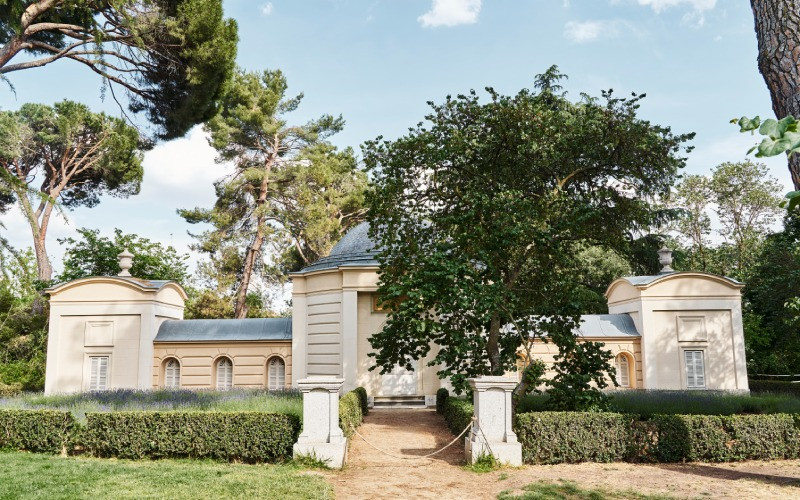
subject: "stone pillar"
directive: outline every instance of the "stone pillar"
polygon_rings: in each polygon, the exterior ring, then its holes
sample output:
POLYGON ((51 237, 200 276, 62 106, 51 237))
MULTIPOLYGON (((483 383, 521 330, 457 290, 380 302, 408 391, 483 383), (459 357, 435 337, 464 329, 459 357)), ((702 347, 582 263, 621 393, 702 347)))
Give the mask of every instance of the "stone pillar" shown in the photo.
POLYGON ((339 393, 344 383, 344 379, 340 378, 320 376, 297 381, 297 387, 303 394, 303 422, 302 431, 297 442, 293 447, 293 453, 295 457, 299 455, 310 455, 326 462, 330 468, 341 468, 344 464, 347 447, 347 440, 339 426, 339 393))
POLYGON ((465 446, 466 461, 471 464, 482 455, 493 455, 499 462, 515 466, 522 465, 522 449, 512 428, 512 391, 517 385, 517 381, 506 377, 494 376, 488 376, 468 380, 474 392, 474 413, 476 420, 465 446))

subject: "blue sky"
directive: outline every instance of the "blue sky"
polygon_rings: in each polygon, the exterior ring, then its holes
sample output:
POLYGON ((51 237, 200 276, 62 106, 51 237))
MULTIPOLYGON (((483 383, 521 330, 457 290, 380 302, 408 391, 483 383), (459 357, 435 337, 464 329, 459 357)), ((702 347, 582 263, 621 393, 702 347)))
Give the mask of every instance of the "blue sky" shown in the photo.
MULTIPOLYGON (((324 0, 225 1, 226 15, 238 20, 240 40, 237 64, 251 70, 278 68, 287 75, 291 93, 304 92, 305 100, 293 118, 300 122, 324 113, 342 114, 348 125, 332 140, 338 145, 355 147, 379 135, 394 139, 425 117, 428 100, 441 101, 447 95, 490 86, 506 94, 531 85, 536 75, 555 63, 569 78, 564 88, 576 99, 581 91, 598 96, 601 89, 613 88, 620 96, 634 91, 648 94, 640 110, 643 117, 679 132, 697 132, 687 173, 707 173, 720 162, 741 160, 755 138, 740 134, 728 121, 735 116, 771 113, 769 95, 756 66, 757 48, 749 2, 736 0, 324 0)), ((79 209, 52 223, 47 245, 57 271, 63 252, 55 239, 71 234, 76 227, 98 228, 109 234, 114 227, 188 250, 188 230, 195 230, 176 215, 175 209, 213 204, 213 180, 225 173, 225 167, 214 163, 214 154, 198 127, 183 138, 159 145, 145 156, 145 178, 141 195, 127 199, 106 198, 94 209, 79 209)), ((51 103, 67 98, 87 103, 94 109, 120 114, 113 100, 101 96, 102 83, 95 74, 66 60, 41 68, 8 74, 17 94, 0 87, 0 108, 15 109, 25 102, 51 103)), ((18 248, 30 246, 30 232, 17 211, 0 218, 7 228, 4 232, 18 248)), ((789 189, 790 181, 784 158, 768 160, 773 175, 789 189)))

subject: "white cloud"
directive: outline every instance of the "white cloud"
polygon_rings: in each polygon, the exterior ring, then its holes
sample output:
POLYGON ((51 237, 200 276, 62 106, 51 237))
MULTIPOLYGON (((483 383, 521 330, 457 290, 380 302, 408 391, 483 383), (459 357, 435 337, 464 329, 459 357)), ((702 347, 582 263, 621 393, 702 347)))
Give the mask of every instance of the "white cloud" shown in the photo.
POLYGON ((481 8, 481 0, 433 0, 432 6, 430 10, 418 17, 418 21, 423 27, 454 26, 465 24, 472 24, 476 22, 481 8))
POLYGON ((588 21, 570 21, 565 24, 563 36, 574 43, 585 43, 607 38, 615 38, 620 35, 622 28, 628 28, 629 26, 625 21, 619 20, 592 20, 588 21))
POLYGON ((651 7, 654 12, 658 14, 668 9, 675 7, 688 7, 690 10, 683 16, 682 21, 685 24, 689 24, 697 26, 702 26, 705 22, 705 13, 713 9, 716 5, 717 0, 637 0, 639 5, 651 7))
POLYGON ((261 6, 261 11, 262 15, 267 16, 269 16, 273 11, 273 5, 271 2, 267 2, 261 6))

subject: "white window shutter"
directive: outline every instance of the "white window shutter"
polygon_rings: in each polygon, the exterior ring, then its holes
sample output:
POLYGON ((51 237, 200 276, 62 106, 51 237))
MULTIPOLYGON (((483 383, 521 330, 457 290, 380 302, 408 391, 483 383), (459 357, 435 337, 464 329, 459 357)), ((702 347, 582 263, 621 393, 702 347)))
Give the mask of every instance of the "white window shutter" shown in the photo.
POLYGON ((222 390, 227 390, 233 388, 233 368, 231 360, 227 358, 223 358, 218 361, 217 368, 217 389, 222 390))
POLYGON ((273 390, 281 389, 285 387, 285 365, 282 359, 275 357, 270 360, 268 368, 268 389, 273 390))
POLYGON ((90 372, 89 391, 100 391, 108 389, 108 378, 109 356, 97 356, 95 357, 90 357, 90 372))
POLYGON ((164 385, 168 388, 180 388, 180 366, 176 359, 169 359, 165 367, 165 380, 164 385))
POLYGON ((703 352, 698 350, 699 351, 685 351, 685 357, 686 379, 688 388, 705 388, 705 382, 703 352))
POLYGON ((627 356, 623 354, 619 354, 616 359, 617 383, 622 387, 630 387, 629 372, 629 364, 627 356))

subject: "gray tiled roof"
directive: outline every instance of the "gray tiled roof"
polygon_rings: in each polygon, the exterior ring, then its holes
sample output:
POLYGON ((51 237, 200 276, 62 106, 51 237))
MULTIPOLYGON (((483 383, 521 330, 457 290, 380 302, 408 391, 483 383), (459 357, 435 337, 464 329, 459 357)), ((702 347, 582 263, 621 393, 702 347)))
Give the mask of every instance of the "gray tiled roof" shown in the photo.
MULTIPOLYGON (((630 284, 635 286, 640 285, 648 285, 659 279, 664 277, 668 275, 673 275, 688 274, 683 272, 670 272, 666 273, 662 273, 657 275, 645 276, 636 276, 624 277, 622 278, 630 283, 630 284)), ((741 285, 742 283, 732 278, 727 277, 723 276, 718 276, 737 285, 741 285)), ((707 274, 705 273, 698 273, 701 274, 707 274)), ((693 274, 698 274, 696 273, 690 273, 693 274)))
POLYGON ((276 340, 292 340, 292 317, 284 318, 215 319, 183 320, 167 320, 162 323, 155 338, 155 342, 200 342, 223 341, 253 341, 276 340))
POLYGON ((377 251, 373 249, 375 245, 368 235, 369 227, 369 223, 363 222, 347 232, 339 242, 334 246, 329 255, 308 266, 300 270, 299 273, 304 273, 322 270, 335 269, 339 267, 358 266, 372 266, 377 267, 379 264, 376 258, 377 251))
MULTIPOLYGON (((95 278, 101 278, 127 282, 149 290, 158 290, 167 284, 174 281, 170 280, 147 280, 133 277, 113 276, 90 276, 88 277, 80 278, 80 280, 95 278)), ((62 282, 46 289, 47 292, 52 291, 70 282, 62 282)))
POLYGON ((578 329, 578 334, 583 337, 591 338, 610 337, 641 337, 640 333, 636 328, 632 318, 627 314, 599 314, 595 315, 581 315, 581 323, 578 329))

